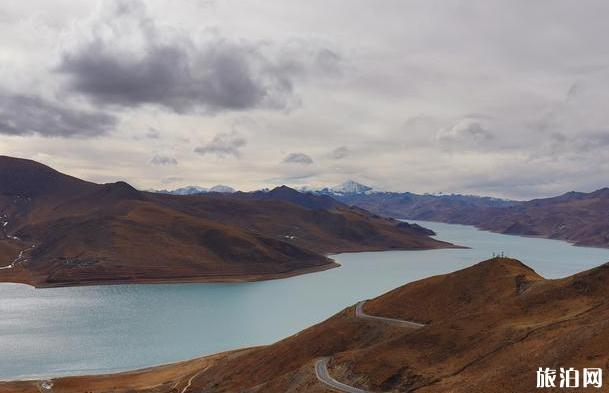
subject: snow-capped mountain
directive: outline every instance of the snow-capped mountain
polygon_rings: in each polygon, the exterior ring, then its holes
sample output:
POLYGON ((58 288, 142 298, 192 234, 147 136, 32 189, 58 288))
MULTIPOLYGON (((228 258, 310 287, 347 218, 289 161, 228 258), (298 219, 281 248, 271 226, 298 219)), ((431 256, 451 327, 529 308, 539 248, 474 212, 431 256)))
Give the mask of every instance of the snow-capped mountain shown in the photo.
POLYGON ((184 187, 179 188, 172 190, 163 190, 157 191, 155 192, 177 195, 190 195, 204 193, 208 192, 208 189, 203 187, 195 186, 186 186, 184 187))
POLYGON ((370 194, 375 192, 372 187, 356 182, 352 180, 349 180, 336 186, 319 188, 310 186, 302 186, 296 189, 300 192, 305 193, 320 194, 333 196, 350 195, 355 195, 370 194))
POLYGON ((349 180, 341 184, 330 188, 330 192, 337 194, 364 194, 368 193, 372 191, 372 187, 367 186, 357 182, 349 180))
POLYGON ((187 186, 179 188, 172 190, 149 190, 157 193, 171 194, 176 195, 192 195, 206 193, 210 192, 225 193, 234 193, 236 190, 231 187, 224 185, 217 185, 210 188, 206 188, 198 186, 187 186))
POLYGON ((214 186, 209 189, 209 192, 226 193, 234 193, 236 190, 234 188, 224 185, 217 185, 215 186, 214 186))

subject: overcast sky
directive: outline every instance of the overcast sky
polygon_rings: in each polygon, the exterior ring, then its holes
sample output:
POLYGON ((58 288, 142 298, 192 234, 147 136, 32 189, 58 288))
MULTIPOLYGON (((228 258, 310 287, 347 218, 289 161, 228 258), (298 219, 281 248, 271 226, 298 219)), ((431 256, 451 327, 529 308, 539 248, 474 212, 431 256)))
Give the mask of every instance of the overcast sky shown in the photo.
POLYGON ((522 199, 559 194, 571 190, 589 191, 609 185, 609 30, 607 1, 489 1, 227 0, 217 1, 119 0, 95 1, 73 0, 3 0, 0 9, 0 154, 34 159, 76 176, 98 182, 125 180, 140 188, 175 188, 186 185, 210 186, 220 183, 244 190, 281 185, 331 185, 351 179, 385 190, 423 192, 460 192, 522 199))

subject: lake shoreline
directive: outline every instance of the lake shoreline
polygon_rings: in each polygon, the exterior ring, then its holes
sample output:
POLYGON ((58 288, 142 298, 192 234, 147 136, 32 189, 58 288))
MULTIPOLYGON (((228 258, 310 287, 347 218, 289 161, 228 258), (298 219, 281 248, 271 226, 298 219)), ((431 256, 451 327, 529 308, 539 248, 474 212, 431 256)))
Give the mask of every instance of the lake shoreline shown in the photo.
MULTIPOLYGON (((93 286, 132 285, 178 284, 231 283, 242 283, 268 281, 288 278, 306 274, 320 272, 340 267, 339 263, 333 261, 323 265, 298 269, 283 273, 266 274, 234 275, 221 275, 213 276, 209 275, 201 276, 194 276, 167 278, 149 278, 106 280, 88 280, 69 282, 47 283, 41 283, 35 280, 23 277, 17 274, 6 277, 0 277, 0 284, 21 284, 38 289, 61 288, 93 286)), ((29 273, 22 268, 20 272, 26 275, 29 273)))
MULTIPOLYGON (((85 280, 50 283, 34 279, 30 271, 21 266, 6 270, 6 274, 0 270, 0 283, 8 283, 23 284, 40 289, 107 285, 174 284, 219 283, 242 283, 268 281, 282 279, 329 270, 341 266, 336 261, 330 258, 328 263, 322 265, 300 268, 281 273, 235 274, 207 274, 199 276, 193 276, 162 278, 124 278, 113 280, 85 280)), ((395 251, 421 251, 441 249, 467 249, 467 247, 440 240, 442 246, 427 248, 398 248, 364 247, 327 253, 323 256, 330 257, 334 255, 353 253, 395 251)))
POLYGON ((169 388, 182 390, 190 383, 195 376, 214 364, 228 358, 244 354, 258 347, 248 347, 199 357, 193 359, 132 370, 112 373, 70 376, 65 376, 53 378, 38 378, 0 381, 0 393, 37 393, 44 391, 43 384, 52 385, 54 391, 60 391, 64 393, 75 393, 101 391, 111 391, 116 393, 141 391, 165 386, 169 388))
POLYGON ((440 221, 429 220, 411 219, 397 218, 397 220, 411 222, 433 223, 453 225, 461 225, 475 228, 478 230, 503 235, 537 239, 554 240, 564 242, 574 247, 595 248, 607 250, 609 249, 609 245, 602 245, 591 243, 587 243, 580 241, 578 242, 563 238, 557 237, 552 237, 549 235, 540 234, 536 235, 531 235, 515 233, 506 233, 474 224, 468 224, 456 222, 440 221))
POLYGON ((318 266, 299 269, 283 273, 239 275, 195 276, 173 278, 129 279, 121 280, 98 280, 70 282, 36 284, 36 285, 27 284, 38 289, 76 287, 110 285, 131 285, 180 284, 198 284, 215 283, 220 284, 225 283, 242 283, 268 281, 288 278, 306 274, 320 272, 340 267, 339 263, 334 261, 330 263, 318 266))

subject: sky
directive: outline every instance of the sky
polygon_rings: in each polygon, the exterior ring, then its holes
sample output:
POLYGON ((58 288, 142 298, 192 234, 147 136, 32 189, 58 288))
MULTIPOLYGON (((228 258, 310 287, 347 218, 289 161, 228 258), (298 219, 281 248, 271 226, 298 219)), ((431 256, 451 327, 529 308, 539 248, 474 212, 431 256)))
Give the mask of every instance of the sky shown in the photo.
POLYGON ((223 183, 245 191, 281 185, 321 187, 351 179, 387 191, 463 193, 521 199, 558 195, 571 190, 590 191, 609 185, 609 22, 609 1, 518 0, 492 1, 252 0, 102 0, 3 0, 0 6, 0 154, 33 159, 80 178, 101 183, 124 180, 141 189, 171 189, 187 185, 210 186, 223 183))

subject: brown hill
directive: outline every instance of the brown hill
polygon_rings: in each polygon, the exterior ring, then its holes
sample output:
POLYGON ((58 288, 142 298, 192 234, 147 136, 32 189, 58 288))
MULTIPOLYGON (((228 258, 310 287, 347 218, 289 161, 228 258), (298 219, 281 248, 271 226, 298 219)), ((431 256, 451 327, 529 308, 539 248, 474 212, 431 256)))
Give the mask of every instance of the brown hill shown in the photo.
POLYGON ((518 204, 519 202, 488 197, 482 197, 470 195, 450 194, 441 195, 388 192, 375 192, 373 193, 350 193, 334 196, 340 201, 349 205, 355 205, 381 215, 404 219, 426 220, 453 223, 458 223, 478 212, 490 208, 499 208, 512 206, 518 204))
MULTIPOLYGON (((365 303, 363 310, 369 315, 424 322, 426 327, 414 329, 379 320, 358 317, 353 307, 348 308, 331 318, 275 344, 235 353, 208 366, 193 370, 178 383, 180 390, 165 388, 132 390, 138 392, 293 392, 334 392, 317 378, 314 367, 319 358, 330 357, 328 369, 331 377, 347 385, 374 392, 527 392, 536 390, 536 372, 539 367, 560 368, 600 368, 604 370, 604 387, 609 383, 609 305, 606 300, 609 293, 609 264, 560 280, 546 280, 517 260, 495 258, 463 270, 411 283, 365 303)), ((19 386, 26 392, 34 391, 35 382, 0 385, 0 392, 19 386)), ((86 378, 81 378, 79 388, 97 392, 86 378)), ((580 388, 569 391, 582 392, 590 390, 580 388)), ((57 380, 60 387, 64 380, 57 380)))
POLYGON ((233 193, 233 196, 244 199, 257 200, 271 200, 289 202, 311 209, 331 209, 341 207, 346 208, 348 206, 327 195, 316 195, 309 193, 303 193, 286 186, 280 186, 268 191, 257 191, 248 193, 242 192, 233 193))
POLYGON ((95 187, 95 185, 61 173, 49 167, 43 165, 31 160, 14 158, 5 156, 0 156, 0 179, 2 179, 1 189, 3 194, 7 196, 32 198, 58 195, 63 195, 71 193, 79 193, 89 188, 95 187))
POLYGON ((473 225, 482 229, 506 234, 544 237, 569 241, 577 245, 609 247, 609 188, 604 188, 590 193, 570 192, 557 197, 539 199, 523 202, 505 201, 488 198, 448 195, 443 196, 387 193, 347 195, 339 197, 340 201, 362 207, 378 214, 405 219, 424 220, 473 225))
POLYGON ((324 322, 276 344, 255 350, 232 361, 222 362, 198 376, 193 383, 196 392, 328 392, 328 388, 316 379, 313 367, 316 358, 331 356, 329 371, 332 377, 346 384, 371 391, 472 392, 523 392, 535 390, 537 367, 604 368, 606 377, 609 355, 608 296, 609 264, 562 280, 545 280, 519 261, 507 259, 493 259, 455 273, 430 278, 404 286, 365 304, 364 311, 371 315, 426 322, 426 327, 416 330, 356 317, 352 307, 324 322))
POLYGON ((609 247, 609 187, 589 193, 582 193, 572 192, 553 198, 536 199, 503 209, 490 209, 477 213, 473 212, 466 220, 484 229, 511 234, 540 236, 568 241, 580 246, 592 246, 609 247))
MULTIPOLYGON (((179 196, 141 192, 126 183, 94 184, 65 175, 33 161, 0 156, 0 250, 1 266, 14 265, 9 269, 0 269, 0 281, 16 281, 41 286, 131 282, 228 281, 274 278, 330 268, 337 265, 323 254, 336 252, 393 249, 421 249, 453 246, 433 239, 416 227, 401 227, 394 220, 378 217, 360 209, 350 208, 338 203, 334 206, 307 207, 291 199, 299 200, 294 190, 281 190, 271 201, 219 194, 179 196)), ((317 200, 304 197, 313 205, 317 200)), ((321 197, 318 202, 323 205, 326 201, 321 197)))

